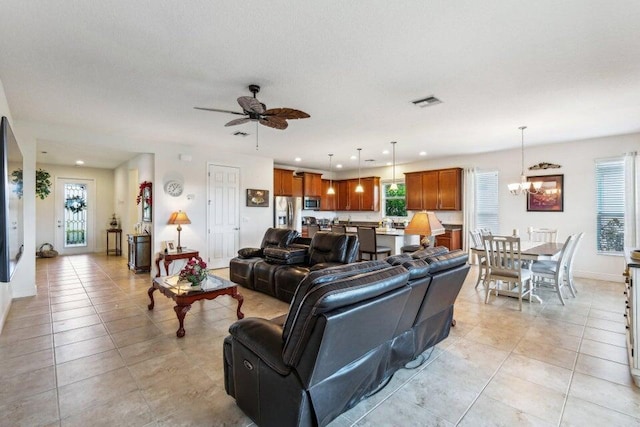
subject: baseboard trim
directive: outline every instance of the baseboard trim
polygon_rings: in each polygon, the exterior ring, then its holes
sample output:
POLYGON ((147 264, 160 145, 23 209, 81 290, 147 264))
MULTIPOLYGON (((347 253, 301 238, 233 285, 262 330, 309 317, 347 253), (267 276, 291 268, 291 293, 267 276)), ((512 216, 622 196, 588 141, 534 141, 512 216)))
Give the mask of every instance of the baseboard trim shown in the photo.
POLYGON ((580 271, 574 271, 574 276, 576 277, 589 279, 606 281, 624 283, 624 279, 622 275, 622 271, 618 274, 600 273, 596 272, 580 271))

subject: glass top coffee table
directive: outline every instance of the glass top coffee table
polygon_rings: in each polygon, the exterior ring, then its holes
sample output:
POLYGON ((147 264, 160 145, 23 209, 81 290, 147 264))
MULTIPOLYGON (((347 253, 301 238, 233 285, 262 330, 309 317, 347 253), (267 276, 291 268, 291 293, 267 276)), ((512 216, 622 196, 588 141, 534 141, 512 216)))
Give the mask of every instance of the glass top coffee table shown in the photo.
POLYGON ((200 286, 192 287, 189 282, 178 282, 178 275, 157 277, 153 280, 152 285, 148 290, 148 294, 151 301, 147 308, 151 311, 154 307, 154 303, 153 292, 158 290, 167 297, 177 302, 174 308, 179 321, 179 328, 176 333, 179 338, 185 336, 184 321, 186 314, 190 309, 193 302, 205 299, 210 300, 222 295, 228 295, 238 301, 237 310, 237 318, 241 319, 245 316, 241 311, 241 307, 243 303, 243 297, 238 292, 236 284, 228 280, 215 275, 211 272, 209 272, 206 279, 200 286))

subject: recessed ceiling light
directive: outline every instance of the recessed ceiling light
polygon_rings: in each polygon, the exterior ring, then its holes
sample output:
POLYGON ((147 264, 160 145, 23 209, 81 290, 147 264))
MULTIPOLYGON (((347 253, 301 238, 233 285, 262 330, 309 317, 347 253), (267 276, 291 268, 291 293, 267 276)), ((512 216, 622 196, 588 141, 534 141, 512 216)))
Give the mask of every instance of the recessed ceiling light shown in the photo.
POLYGON ((419 155, 422 156, 426 156, 427 154, 427 152, 426 151, 423 151, 419 152, 419 155))
POLYGON ((344 166, 342 164, 338 164, 337 163, 336 168, 341 168, 344 166))
POLYGON ((84 163, 84 161, 80 160, 78 160, 74 163, 77 165, 83 165, 84 163))
POLYGON ((389 150, 384 150, 383 149, 382 154, 389 154, 389 150))
POLYGON ((392 166, 393 163, 391 162, 386 162, 386 166, 392 166))
POLYGON ((300 157, 296 157, 294 160, 297 162, 300 162, 302 159, 300 157))
POLYGON ((357 156, 353 155, 349 158, 352 160, 356 160, 357 158, 357 156))

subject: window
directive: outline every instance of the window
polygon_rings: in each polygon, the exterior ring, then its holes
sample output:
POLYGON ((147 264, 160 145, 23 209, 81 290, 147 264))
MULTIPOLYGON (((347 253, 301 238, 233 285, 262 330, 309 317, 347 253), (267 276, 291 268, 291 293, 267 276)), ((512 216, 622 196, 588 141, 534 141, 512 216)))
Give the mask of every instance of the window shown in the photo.
POLYGON ((407 217, 406 202, 406 189, 404 183, 397 183, 398 190, 390 190, 391 183, 386 183, 382 185, 383 193, 384 215, 387 217, 407 217))
POLYGON ((596 168, 597 228, 596 232, 597 249, 598 253, 622 254, 624 245, 625 180, 624 161, 621 157, 617 159, 600 160, 596 161, 596 168))
POLYGON ((499 234, 499 218, 498 213, 499 209, 498 192, 498 171, 476 172, 475 187, 475 227, 479 229, 488 229, 494 234, 499 234))

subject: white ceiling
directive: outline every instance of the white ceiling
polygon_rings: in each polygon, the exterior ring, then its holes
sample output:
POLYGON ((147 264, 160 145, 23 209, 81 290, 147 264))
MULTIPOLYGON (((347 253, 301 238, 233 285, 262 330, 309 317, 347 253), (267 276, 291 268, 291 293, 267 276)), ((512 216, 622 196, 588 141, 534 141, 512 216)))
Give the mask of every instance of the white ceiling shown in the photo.
MULTIPOLYGON (((269 107, 292 107, 309 113, 312 118, 291 121, 288 129, 281 131, 259 126, 259 155, 273 157, 278 164, 294 164, 293 157, 301 157, 300 167, 328 169, 328 153, 335 153, 334 162, 353 168, 357 163, 348 159, 361 146, 363 159, 375 159, 378 166, 391 158, 380 153, 396 140, 398 162, 416 161, 421 150, 433 157, 520 147, 519 125, 527 125, 525 145, 540 144, 640 131, 640 0, 551 0, 529 1, 501 0, 365 1, 318 1, 314 2, 178 0, 130 1, 41 1, 3 0, 0 18, 0 73, 14 120, 73 127, 125 140, 205 145, 255 154, 255 123, 225 128, 224 123, 238 116, 193 110, 194 105, 240 111, 235 98, 250 94, 246 87, 253 82, 263 87, 257 97, 269 107), (444 103, 428 108, 417 108, 410 101, 431 95, 439 97, 444 103), (238 130, 252 134, 246 138, 231 136, 238 130)), ((47 126, 39 126, 38 150, 68 143, 47 134, 47 126)), ((81 147, 73 148, 69 160, 82 153, 81 147)))

